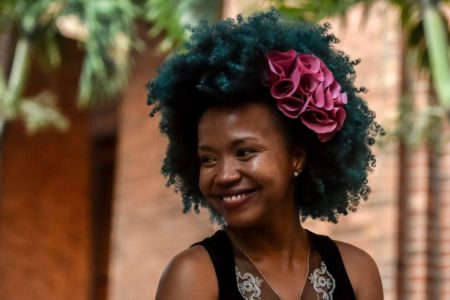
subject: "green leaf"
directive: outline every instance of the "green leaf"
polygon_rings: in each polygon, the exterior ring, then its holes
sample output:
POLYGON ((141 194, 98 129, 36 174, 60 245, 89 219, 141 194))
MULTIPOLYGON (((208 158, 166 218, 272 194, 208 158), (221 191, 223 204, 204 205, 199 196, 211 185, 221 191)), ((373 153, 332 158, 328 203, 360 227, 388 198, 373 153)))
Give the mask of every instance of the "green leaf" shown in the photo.
POLYGON ((446 28, 443 21, 436 8, 431 6, 429 6, 424 8, 424 14, 423 12, 425 34, 428 46, 430 61, 432 68, 432 73, 433 83, 437 93, 440 104, 448 110, 450 111, 450 70, 448 33, 446 32, 446 28))
POLYGON ((33 98, 22 99, 20 106, 20 113, 25 122, 27 130, 31 134, 48 127, 53 127, 61 131, 66 131, 69 127, 69 121, 61 112, 59 108, 57 107, 54 95, 44 92, 33 98))
POLYGON ((146 0, 144 8, 140 15, 144 20, 153 24, 152 28, 150 29, 149 34, 153 37, 164 33, 164 38, 160 46, 160 50, 165 52, 181 45, 184 40, 188 37, 189 33, 187 29, 187 25, 196 25, 200 20, 215 21, 220 18, 222 0, 146 0))

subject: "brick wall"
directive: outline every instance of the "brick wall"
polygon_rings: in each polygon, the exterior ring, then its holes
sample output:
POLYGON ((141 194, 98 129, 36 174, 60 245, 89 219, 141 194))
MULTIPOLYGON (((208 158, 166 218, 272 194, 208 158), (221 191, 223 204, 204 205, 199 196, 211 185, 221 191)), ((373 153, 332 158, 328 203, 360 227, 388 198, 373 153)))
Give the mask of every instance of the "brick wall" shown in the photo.
POLYGON ((89 139, 86 113, 79 112, 74 104, 81 57, 74 43, 65 43, 63 47, 63 67, 57 72, 43 73, 36 64, 31 67, 27 91, 30 95, 48 88, 57 94, 64 112, 71 122, 71 129, 63 134, 50 129, 32 136, 27 134, 21 122, 13 122, 9 124, 2 142, 2 155, 0 213, 0 299, 6 300, 42 299, 51 300, 75 300, 88 299, 90 290, 90 239, 89 164, 89 139))
POLYGON ((427 226, 427 235, 426 239, 427 245, 427 299, 446 299, 450 298, 450 287, 448 283, 450 282, 450 220, 449 222, 450 211, 450 128, 448 120, 443 123, 442 133, 446 138, 442 140, 441 149, 430 150, 429 153, 429 191, 427 205, 427 215, 428 219, 427 226))

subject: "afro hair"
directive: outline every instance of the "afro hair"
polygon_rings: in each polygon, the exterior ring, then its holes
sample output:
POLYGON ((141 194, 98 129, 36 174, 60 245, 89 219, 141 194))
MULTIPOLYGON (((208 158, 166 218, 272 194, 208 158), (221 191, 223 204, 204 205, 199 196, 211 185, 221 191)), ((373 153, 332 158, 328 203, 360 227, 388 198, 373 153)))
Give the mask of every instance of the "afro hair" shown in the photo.
POLYGON ((267 63, 264 55, 273 50, 286 51, 292 49, 317 56, 325 63, 348 96, 348 102, 345 106, 347 117, 343 127, 330 141, 323 143, 299 121, 294 124, 286 118, 289 127, 295 126, 296 130, 289 130, 292 139, 300 142, 309 156, 306 165, 295 183, 296 199, 301 219, 309 217, 336 222, 339 215, 354 211, 361 199, 366 200, 370 191, 367 176, 376 164, 371 148, 382 129, 376 122, 374 114, 358 95, 365 90, 354 87, 355 72, 353 66, 360 61, 351 61, 347 55, 332 46, 339 40, 328 32, 330 26, 282 20, 275 10, 252 15, 246 19, 241 16, 223 21, 211 26, 204 22, 191 30, 192 34, 189 40, 160 67, 158 76, 148 84, 148 104, 153 105, 152 116, 157 112, 161 113, 160 130, 168 137, 169 143, 161 171, 168 178, 167 185, 172 185, 181 193, 185 212, 208 206, 198 186, 200 164, 197 154, 197 129, 199 118, 209 108, 220 105, 237 105, 258 99, 276 107, 275 101, 271 98, 267 86, 262 84, 261 75, 267 63))

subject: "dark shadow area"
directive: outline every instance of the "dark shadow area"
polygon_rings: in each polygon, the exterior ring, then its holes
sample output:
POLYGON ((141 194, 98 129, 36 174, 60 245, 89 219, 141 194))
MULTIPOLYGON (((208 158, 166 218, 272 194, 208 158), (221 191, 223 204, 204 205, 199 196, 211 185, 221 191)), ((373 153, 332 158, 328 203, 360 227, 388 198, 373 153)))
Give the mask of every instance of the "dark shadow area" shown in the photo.
POLYGON ((116 128, 117 112, 117 105, 112 104, 108 106, 94 109, 91 115, 91 164, 92 214, 92 277, 91 300, 106 300, 108 287, 108 269, 110 246, 112 201, 113 203, 114 185, 115 163, 117 140, 116 128))

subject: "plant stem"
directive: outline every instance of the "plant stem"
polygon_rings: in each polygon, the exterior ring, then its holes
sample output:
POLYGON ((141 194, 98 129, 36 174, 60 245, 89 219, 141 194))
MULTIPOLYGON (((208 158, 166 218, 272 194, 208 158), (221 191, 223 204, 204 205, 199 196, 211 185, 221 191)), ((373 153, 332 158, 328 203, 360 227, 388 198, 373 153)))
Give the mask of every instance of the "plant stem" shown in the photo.
POLYGON ((6 95, 3 100, 3 107, 7 113, 7 118, 13 118, 17 113, 20 101, 23 91, 30 61, 30 44, 29 40, 24 37, 20 37, 16 45, 13 61, 12 67, 8 82, 6 95))
POLYGON ((450 113, 450 64, 448 54, 448 41, 446 31, 446 27, 436 7, 432 5, 429 0, 421 0, 422 11, 423 15, 423 24, 427 43, 434 88, 435 87, 440 105, 446 109, 446 111, 450 113))

